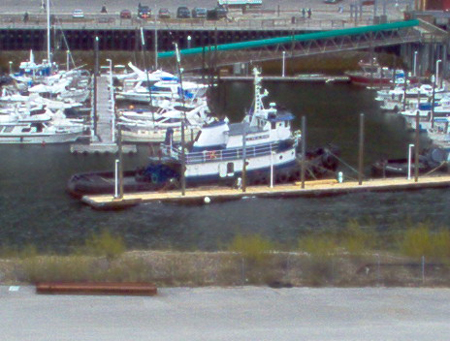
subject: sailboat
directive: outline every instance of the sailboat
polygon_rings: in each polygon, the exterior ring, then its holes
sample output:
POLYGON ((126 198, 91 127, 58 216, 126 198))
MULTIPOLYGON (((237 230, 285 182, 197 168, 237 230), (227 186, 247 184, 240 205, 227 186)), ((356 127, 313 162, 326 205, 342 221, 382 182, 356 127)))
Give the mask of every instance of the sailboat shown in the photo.
POLYGON ((29 60, 20 63, 18 72, 10 75, 13 79, 28 86, 33 86, 31 85, 42 83, 42 81, 51 77, 58 73, 59 69, 57 64, 52 60, 51 45, 51 31, 50 8, 50 0, 47 0, 46 6, 47 28, 47 32, 46 36, 47 40, 47 58, 43 59, 41 63, 36 63, 34 55, 33 50, 30 50, 29 60))

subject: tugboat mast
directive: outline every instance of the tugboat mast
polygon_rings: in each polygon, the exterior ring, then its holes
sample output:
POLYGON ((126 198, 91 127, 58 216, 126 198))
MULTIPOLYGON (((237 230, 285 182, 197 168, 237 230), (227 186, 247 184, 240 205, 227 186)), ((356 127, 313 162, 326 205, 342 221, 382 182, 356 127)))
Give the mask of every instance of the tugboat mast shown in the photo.
POLYGON ((50 0, 47 0, 46 10, 47 12, 47 56, 48 62, 51 66, 52 63, 51 56, 51 33, 50 10, 50 0))
POLYGON ((181 96, 183 112, 181 122, 181 149, 182 147, 181 156, 181 193, 183 197, 185 194, 186 183, 185 178, 186 165, 185 158, 185 121, 186 117, 185 104, 184 93, 182 79, 182 70, 180 66, 181 60, 180 54, 177 43, 175 43, 176 57, 177 66, 180 83, 181 92, 181 96))

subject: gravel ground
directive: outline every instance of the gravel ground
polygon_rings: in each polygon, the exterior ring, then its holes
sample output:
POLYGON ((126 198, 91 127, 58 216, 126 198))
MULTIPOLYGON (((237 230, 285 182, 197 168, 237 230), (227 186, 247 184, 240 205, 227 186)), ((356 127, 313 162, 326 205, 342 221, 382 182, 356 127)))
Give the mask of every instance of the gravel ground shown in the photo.
POLYGON ((135 340, 206 340, 284 340, 401 340, 447 340, 450 332, 450 289, 361 288, 355 289, 311 288, 274 289, 262 287, 214 288, 173 288, 161 289, 158 295, 153 297, 36 295, 33 287, 12 287, 2 286, 0 290, 0 321, 1 339, 10 341, 87 340, 135 340))

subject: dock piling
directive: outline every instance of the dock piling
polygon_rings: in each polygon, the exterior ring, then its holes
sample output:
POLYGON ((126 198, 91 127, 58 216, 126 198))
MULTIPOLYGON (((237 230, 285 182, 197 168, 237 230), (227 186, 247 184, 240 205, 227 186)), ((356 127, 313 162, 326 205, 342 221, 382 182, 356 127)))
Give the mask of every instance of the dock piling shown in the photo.
POLYGON ((122 199, 123 197, 124 192, 123 179, 123 156, 122 139, 121 126, 119 123, 118 128, 118 144, 119 164, 119 198, 122 199))
POLYGON ((358 165, 358 182, 360 186, 362 184, 363 172, 363 162, 364 142, 364 115, 362 112, 360 115, 360 129, 359 144, 358 165))
POLYGON ((115 191, 114 198, 119 198, 119 164, 120 162, 117 158, 115 161, 115 184, 115 191))
POLYGON ((302 122, 301 141, 302 145, 301 150, 301 188, 304 189, 305 187, 305 168, 306 148, 306 117, 302 115, 302 122))
POLYGON ((419 172, 419 127, 419 110, 417 110, 416 115, 416 120, 415 139, 415 171, 415 182, 418 182, 419 172))
POLYGON ((407 179, 410 180, 411 178, 411 164, 412 152, 412 148, 414 148, 414 144, 409 144, 408 151, 408 174, 407 179))

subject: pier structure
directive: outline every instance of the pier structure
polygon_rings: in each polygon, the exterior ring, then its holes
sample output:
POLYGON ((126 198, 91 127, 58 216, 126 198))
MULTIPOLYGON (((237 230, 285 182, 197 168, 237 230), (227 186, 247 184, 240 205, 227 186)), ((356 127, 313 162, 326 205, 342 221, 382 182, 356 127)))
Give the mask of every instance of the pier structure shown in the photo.
MULTIPOLYGON (((114 91, 111 72, 106 75, 94 76, 95 92, 92 103, 91 128, 91 135, 89 144, 72 144, 69 150, 73 153, 91 154, 92 153, 110 153, 114 154, 119 152, 119 147, 117 142, 116 129, 116 115, 114 95, 114 91)), ((125 144, 121 146, 123 153, 136 153, 137 149, 136 145, 129 144, 125 144)))
MULTIPOLYGON (((184 66, 186 71, 199 69, 211 65, 213 60, 215 67, 236 65, 240 63, 258 62, 270 60, 281 60, 284 54, 286 58, 296 58, 327 53, 375 48, 396 49, 409 66, 413 63, 414 51, 421 50, 421 69, 433 71, 433 66, 436 59, 443 59, 448 49, 448 36, 445 31, 420 19, 416 19, 417 24, 411 26, 405 21, 376 24, 369 22, 355 24, 347 21, 340 24, 332 20, 322 21, 316 26, 309 23, 306 27, 293 22, 266 19, 232 22, 221 22, 207 25, 199 22, 175 22, 167 24, 158 21, 152 22, 138 23, 134 26, 109 24, 85 25, 78 23, 55 24, 51 39, 56 49, 66 48, 85 51, 93 50, 97 36, 100 51, 141 51, 140 32, 142 28, 146 46, 158 46, 159 53, 166 54, 173 50, 173 43, 176 42, 183 54, 184 66), (242 45, 229 50, 231 44, 242 45), (197 51, 197 56, 190 51, 197 51), (184 54, 183 50, 191 52, 184 54), (221 49, 226 45, 226 50, 221 49)), ((2 26, 0 20, 0 49, 4 51, 27 50, 44 50, 46 31, 42 25, 17 23, 2 26)), ((162 67, 166 68, 174 63, 170 60, 165 64, 162 58, 162 67)))
MULTIPOLYGON (((201 70, 205 65, 219 67, 234 65, 241 63, 256 62, 312 56, 326 53, 341 52, 364 49, 370 49, 393 46, 400 46, 413 43, 421 42, 423 33, 428 27, 420 20, 410 20, 397 22, 341 29, 335 29, 331 31, 323 31, 298 34, 294 32, 281 36, 254 40, 229 43, 223 43, 218 40, 215 44, 201 47, 189 47, 179 51, 183 58, 183 63, 188 69, 201 70)), ((159 63, 167 67, 173 63, 175 52, 171 51, 159 51, 158 56, 159 63)))
MULTIPOLYGON (((370 1, 358 0, 344 1, 333 5, 320 1, 304 0, 266 1, 255 9, 229 9, 226 17, 219 20, 208 18, 179 19, 174 16, 177 6, 173 1, 166 4, 173 15, 169 18, 158 18, 154 7, 155 15, 145 19, 139 18, 133 12, 133 4, 127 4, 131 9, 132 17, 124 19, 119 15, 123 5, 108 3, 108 13, 99 13, 97 9, 106 3, 99 0, 94 0, 83 6, 84 18, 74 18, 72 14, 74 8, 72 3, 60 3, 52 5, 51 32, 51 39, 55 48, 68 48, 72 50, 93 50, 94 37, 99 37, 99 50, 136 51, 141 48, 140 37, 140 29, 144 30, 146 46, 158 46, 159 51, 167 52, 173 49, 173 43, 176 42, 181 50, 202 47, 212 47, 220 45, 292 36, 308 33, 332 32, 336 30, 355 29, 417 19, 423 19, 414 34, 405 35, 403 29, 395 29, 388 33, 356 35, 352 37, 336 36, 326 40, 312 40, 264 49, 260 47, 251 50, 264 50, 262 54, 251 57, 243 53, 238 59, 236 51, 228 54, 238 62, 268 60, 267 54, 271 54, 271 58, 281 60, 283 51, 289 59, 313 54, 372 48, 395 50, 410 67, 413 63, 416 52, 420 53, 420 70, 433 72, 436 59, 442 59, 444 73, 447 74, 446 59, 449 42, 447 32, 439 28, 448 27, 449 15, 440 11, 416 12, 427 7, 411 0, 385 1, 370 1), (302 14, 302 8, 312 8, 314 13, 312 17, 302 14)), ((43 50, 47 47, 45 42, 47 19, 42 7, 37 1, 34 5, 24 0, 17 0, 12 4, 5 3, 3 12, 0 16, 0 50, 5 51, 28 50, 43 50), (23 19, 26 10, 27 20, 23 19)), ((205 7, 203 0, 194 0, 189 3, 189 7, 205 7)), ((189 66, 184 62, 185 71, 189 66)))

